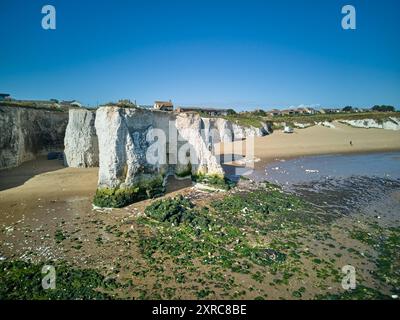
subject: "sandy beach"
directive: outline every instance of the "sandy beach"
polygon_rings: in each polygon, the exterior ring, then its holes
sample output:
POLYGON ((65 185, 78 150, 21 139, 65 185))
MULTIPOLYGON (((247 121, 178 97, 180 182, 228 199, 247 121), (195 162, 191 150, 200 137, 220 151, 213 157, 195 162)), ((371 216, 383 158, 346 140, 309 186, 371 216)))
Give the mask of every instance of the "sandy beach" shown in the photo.
MULTIPOLYGON (((319 295, 329 295, 341 291, 340 282, 337 278, 343 265, 352 264, 364 279, 363 284, 389 294, 389 286, 378 287, 370 275, 370 270, 376 270, 374 260, 367 260, 360 252, 366 252, 372 257, 378 253, 349 236, 348 231, 356 231, 354 221, 358 221, 357 226, 370 226, 371 220, 360 223, 362 216, 329 218, 331 214, 326 212, 320 216, 317 209, 305 212, 290 209, 283 214, 281 203, 294 196, 274 192, 272 201, 271 194, 253 190, 250 180, 241 180, 238 187, 225 193, 209 193, 192 189, 190 180, 176 180, 171 177, 164 199, 180 194, 189 198, 197 208, 205 207, 217 210, 224 226, 233 221, 237 236, 247 239, 239 230, 245 230, 254 238, 261 236, 259 230, 269 230, 259 241, 269 248, 273 246, 273 253, 281 253, 289 261, 277 265, 277 272, 271 273, 268 266, 250 262, 245 272, 240 272, 240 260, 232 260, 234 264, 228 269, 212 264, 199 263, 194 257, 201 246, 190 237, 184 236, 183 229, 167 229, 143 223, 145 209, 153 200, 146 200, 121 209, 100 209, 91 207, 97 183, 98 168, 64 168, 60 160, 48 160, 43 157, 24 163, 21 167, 0 171, 0 258, 6 261, 23 260, 40 264, 47 261, 65 261, 77 268, 92 268, 104 275, 111 276, 125 286, 113 291, 113 297, 142 299, 149 298, 167 298, 192 299, 204 297, 218 299, 232 298, 312 299, 319 295), (236 206, 247 208, 253 203, 257 206, 263 201, 262 205, 274 208, 262 221, 263 225, 250 226, 258 219, 253 215, 248 217, 243 210, 235 211, 236 206), (186 259, 172 260, 160 243, 166 243, 177 252, 187 254, 186 259), (310 215, 321 220, 318 224, 299 224, 298 213, 305 222, 310 215), (142 249, 146 245, 152 245, 157 251, 151 259, 147 258, 148 249, 142 249), (257 201, 248 201, 248 197, 257 197, 257 201), (182 280, 176 281, 176 274, 181 274, 182 280), (250 191, 245 197, 241 196, 244 190, 250 191), (164 266, 157 269, 154 263, 164 266), (277 225, 286 227, 281 230, 277 225), (160 260, 153 262, 154 257, 160 260)), ((316 126, 308 129, 296 130, 294 134, 285 134, 277 130, 272 135, 255 139, 255 156, 262 160, 256 164, 260 165, 278 158, 287 158, 311 154, 400 150, 400 132, 375 129, 357 129, 338 124, 335 129, 316 126)), ((371 206, 370 220, 376 215, 381 216, 380 223, 386 223, 384 217, 397 212, 396 202, 385 198, 371 206)), ((230 238, 217 236, 225 253, 231 246, 230 238)), ((211 253, 203 252, 203 260, 212 257, 211 253)), ((376 229, 365 229, 371 234, 376 229)), ((292 199, 292 205, 301 200, 292 199)), ((398 198, 398 192, 390 196, 398 198)), ((219 253, 226 261, 231 260, 219 253)), ((241 145, 246 142, 235 142, 241 145)))
MULTIPOLYGON (((360 153, 391 151, 400 150, 400 132, 390 130, 354 128, 350 126, 333 121, 335 128, 330 128, 322 126, 315 126, 304 129, 295 129, 294 133, 290 134, 284 133, 280 130, 268 136, 254 138, 254 157, 261 160, 255 164, 257 167, 262 166, 277 159, 287 159, 301 156, 329 154, 360 153)), ((232 154, 239 154, 241 149, 245 155, 246 149, 246 141, 237 141, 233 143, 220 145, 220 153, 217 145, 216 149, 216 153, 232 154)))
MULTIPOLYGON (((266 164, 277 159, 287 159, 301 156, 327 154, 360 153, 391 151, 400 150, 400 132, 391 130, 354 128, 334 121, 335 128, 329 128, 321 126, 315 126, 304 129, 296 129, 293 134, 286 134, 281 131, 276 131, 268 136, 254 138, 254 157, 261 160, 254 164, 260 168, 266 164)), ((42 202, 47 198, 52 200, 57 199, 63 199, 76 196, 82 196, 91 200, 96 190, 98 168, 81 169, 77 168, 65 168, 60 161, 55 160, 49 161, 43 157, 36 160, 27 162, 16 168, 0 171, 0 203, 2 208, 18 203, 21 199, 35 205, 40 197, 42 202)), ((233 154, 232 150, 236 150, 236 154, 244 154, 246 147, 246 141, 239 141, 215 147, 217 153, 233 154), (218 152, 220 147, 223 152, 218 152)), ((171 180, 167 189, 168 193, 181 191, 190 185, 186 182, 181 182, 174 179, 171 180)))

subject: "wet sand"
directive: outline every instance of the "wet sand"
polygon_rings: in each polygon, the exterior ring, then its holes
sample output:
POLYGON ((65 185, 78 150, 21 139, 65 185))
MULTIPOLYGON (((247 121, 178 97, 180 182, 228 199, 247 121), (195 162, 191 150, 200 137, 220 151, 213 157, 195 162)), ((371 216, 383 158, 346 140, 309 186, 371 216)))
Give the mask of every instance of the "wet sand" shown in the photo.
MULTIPOLYGON (((395 151, 400 150, 400 131, 396 131, 379 129, 372 129, 354 128, 350 126, 333 121, 335 128, 329 128, 321 126, 315 126, 304 129, 295 129, 294 134, 287 134, 280 130, 275 132, 271 135, 262 137, 256 137, 251 141, 254 141, 254 157, 261 160, 256 163, 256 167, 261 167, 268 163, 280 159, 288 159, 301 156, 331 154, 360 153, 391 151, 395 151)), ((216 154, 245 154, 246 150, 246 141, 235 141, 237 142, 226 144, 222 144, 219 151, 216 145, 216 154)))

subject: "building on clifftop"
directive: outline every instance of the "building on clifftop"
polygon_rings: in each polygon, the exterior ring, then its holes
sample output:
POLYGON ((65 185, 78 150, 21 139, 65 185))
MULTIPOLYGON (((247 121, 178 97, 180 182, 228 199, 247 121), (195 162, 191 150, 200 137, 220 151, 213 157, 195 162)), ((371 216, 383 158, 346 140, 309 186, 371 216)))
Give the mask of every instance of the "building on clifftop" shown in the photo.
POLYGON ((173 104, 171 100, 167 101, 155 101, 153 108, 158 110, 167 111, 173 111, 173 104))

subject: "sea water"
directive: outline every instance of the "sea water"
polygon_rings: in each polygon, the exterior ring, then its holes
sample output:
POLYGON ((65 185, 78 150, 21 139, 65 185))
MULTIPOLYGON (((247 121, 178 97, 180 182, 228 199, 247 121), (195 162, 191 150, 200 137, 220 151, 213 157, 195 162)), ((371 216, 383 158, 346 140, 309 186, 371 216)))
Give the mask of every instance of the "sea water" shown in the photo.
POLYGON ((252 174, 251 178, 259 181, 264 180, 280 185, 287 191, 294 192, 307 200, 332 212, 342 214, 361 213, 400 219, 400 152, 389 152, 387 153, 357 154, 349 155, 328 155, 303 157, 290 160, 280 160, 266 166, 264 172, 257 171, 252 174))

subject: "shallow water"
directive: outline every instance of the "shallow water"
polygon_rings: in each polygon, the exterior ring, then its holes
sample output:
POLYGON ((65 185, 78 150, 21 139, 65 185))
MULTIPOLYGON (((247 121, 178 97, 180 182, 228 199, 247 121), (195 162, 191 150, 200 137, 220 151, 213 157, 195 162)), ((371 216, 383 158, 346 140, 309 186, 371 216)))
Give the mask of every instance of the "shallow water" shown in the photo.
POLYGON ((400 204, 398 195, 400 191, 400 152, 385 153, 348 155, 331 155, 304 157, 291 160, 274 162, 266 167, 264 172, 256 172, 250 177, 256 180, 266 180, 281 185, 285 189, 300 195, 307 200, 332 212, 341 214, 360 213, 389 217, 400 218, 400 204))

